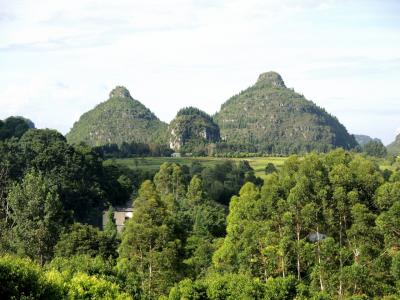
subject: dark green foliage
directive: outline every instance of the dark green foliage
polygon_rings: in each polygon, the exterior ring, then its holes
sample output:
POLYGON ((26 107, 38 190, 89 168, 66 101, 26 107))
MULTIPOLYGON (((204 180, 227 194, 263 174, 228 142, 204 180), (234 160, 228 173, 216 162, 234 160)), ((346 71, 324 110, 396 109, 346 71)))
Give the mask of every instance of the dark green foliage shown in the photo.
POLYGON ((101 146, 94 147, 94 150, 102 156, 106 158, 118 158, 141 157, 145 157, 149 156, 156 157, 169 157, 174 152, 167 145, 159 144, 146 144, 134 142, 126 143, 128 142, 124 142, 120 145, 116 144, 108 144, 101 146))
POLYGON ((387 154, 387 150, 386 148, 381 141, 372 140, 364 145, 362 148, 363 151, 368 155, 378 157, 385 157, 387 154))
POLYGON ((272 163, 268 163, 266 167, 265 168, 265 174, 271 174, 275 172, 277 172, 277 170, 274 164, 272 163))
POLYGON ((93 226, 76 223, 74 223, 69 232, 63 234, 55 247, 55 255, 62 257, 71 257, 75 255, 85 254, 92 257, 99 256, 103 257, 104 259, 117 257, 117 253, 118 241, 116 235, 111 233, 108 231, 101 231, 93 226))
POLYGON ((98 105, 93 109, 82 115, 67 135, 68 142, 74 144, 84 142, 92 146, 100 146, 110 144, 134 143, 151 144, 167 144, 166 133, 167 127, 165 123, 161 122, 151 111, 138 101, 132 98, 126 88, 122 87, 116 87, 110 94, 110 98, 106 101, 98 105))
POLYGON ((115 214, 114 208, 111 206, 110 206, 108 211, 107 212, 107 222, 104 228, 104 232, 109 236, 112 237, 116 237, 117 235, 117 227, 116 222, 114 216, 114 212, 115 214))
MULTIPOLYGON (((115 181, 119 178, 109 178, 105 175, 101 158, 90 148, 84 145, 70 146, 61 134, 53 130, 42 130, 30 129, 21 137, 19 141, 11 140, 0 142, 0 166, 5 170, 10 181, 20 181, 27 171, 33 169, 44 174, 47 178, 51 178, 52 183, 57 186, 59 195, 65 211, 65 218, 98 224, 100 215, 107 196, 112 204, 119 195, 109 193, 113 189, 124 189, 119 182, 115 181)), ((122 193, 129 194, 130 190, 122 193)))
POLYGON ((392 261, 399 248, 398 241, 400 237, 395 228, 399 228, 400 210, 397 182, 383 184, 383 178, 378 166, 367 159, 338 150, 325 155, 311 154, 301 159, 294 157, 289 158, 278 172, 268 177, 261 190, 251 183, 245 183, 238 196, 233 197, 230 203, 230 212, 227 219, 227 235, 219 249, 213 254, 213 267, 222 274, 226 272, 250 275, 263 281, 279 277, 296 276, 299 283, 305 284, 309 288, 301 290, 306 298, 326 299, 340 295, 346 298, 356 294, 370 297, 394 294, 393 279, 388 271, 392 267, 392 274, 397 274, 396 260, 392 261))
MULTIPOLYGON (((174 163, 163 164, 152 180, 143 182, 137 195, 135 189, 146 176, 109 161, 105 167, 96 153, 84 145, 69 147, 62 136, 52 131, 28 131, 20 140, 12 139, 0 143, 0 149, 4 155, 0 157, 0 200, 1 251, 26 254, 38 260, 38 250, 42 249, 48 263, 42 268, 29 261, 0 257, 0 293, 17 293, 22 289, 34 299, 277 299, 397 299, 400 289, 400 234, 400 178, 395 168, 389 175, 381 171, 375 159, 340 149, 324 154, 313 153, 303 157, 293 156, 286 159, 284 164, 266 176, 264 182, 256 178, 248 162, 227 161, 207 168, 194 162, 190 168, 174 163), (111 207, 108 212, 109 223, 103 231, 89 225, 62 223, 71 219, 57 216, 67 214, 77 208, 66 210, 63 196, 83 180, 78 172, 95 175, 83 184, 98 184, 105 203, 117 203, 134 194, 133 217, 126 222, 119 242, 111 207), (55 248, 55 257, 51 260, 52 248, 62 230, 55 248)), ((277 78, 276 85, 283 85, 277 78)))
POLYGON ((20 138, 28 129, 33 128, 34 128, 34 124, 29 120, 22 117, 10 117, 2 121, 0 119, 0 140, 3 140, 8 139, 13 137, 20 138))
POLYGON ((179 240, 175 239, 174 233, 170 225, 169 227, 171 203, 168 198, 167 201, 161 198, 153 183, 149 181, 145 181, 142 185, 139 191, 139 196, 135 199, 134 206, 135 212, 132 219, 127 221, 122 235, 122 241, 119 250, 119 264, 128 271, 138 273, 142 286, 141 290, 142 294, 145 299, 154 299, 167 291, 179 275, 177 271, 179 267, 178 260, 178 253, 180 246, 179 240))
POLYGON ((207 148, 207 144, 218 142, 220 139, 220 134, 218 125, 214 123, 214 122, 210 116, 204 112, 194 107, 188 107, 180 110, 174 120, 169 124, 170 146, 176 151, 186 153, 191 153, 195 155, 200 155, 211 154, 213 153, 208 153, 211 148, 207 148))
POLYGON ((336 118, 292 90, 285 87, 282 78, 276 73, 271 72, 260 75, 256 84, 230 99, 221 106, 221 110, 216 114, 214 119, 220 127, 222 139, 228 144, 235 145, 243 151, 282 154, 308 152, 312 150, 321 151, 327 151, 336 147, 350 149, 358 145, 353 136, 349 135, 346 129, 336 118))
POLYGON ((247 161, 242 161, 237 164, 231 161, 226 161, 216 165, 213 167, 206 168, 202 170, 201 175, 203 182, 203 188, 207 193, 210 198, 222 204, 227 205, 233 195, 237 194, 242 186, 246 182, 252 182, 256 184, 260 184, 263 182, 254 176, 254 172, 247 161))
POLYGON ((53 248, 57 241, 64 224, 59 220, 63 220, 62 204, 57 189, 53 183, 39 173, 33 172, 29 172, 23 179, 21 184, 17 184, 12 187, 8 195, 7 200, 11 210, 11 218, 14 225, 12 229, 14 233, 15 244, 18 251, 36 260, 42 265, 53 255, 53 248))

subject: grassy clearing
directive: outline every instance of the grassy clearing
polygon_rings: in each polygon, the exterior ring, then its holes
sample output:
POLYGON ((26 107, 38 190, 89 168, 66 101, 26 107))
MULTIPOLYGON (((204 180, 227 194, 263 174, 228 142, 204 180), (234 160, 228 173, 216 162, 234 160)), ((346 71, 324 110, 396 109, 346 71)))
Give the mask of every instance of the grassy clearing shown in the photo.
POLYGON ((183 157, 179 158, 169 157, 144 157, 140 158, 131 158, 119 159, 111 160, 126 166, 132 169, 139 169, 148 171, 152 172, 156 172, 159 168, 161 164, 165 162, 178 163, 182 165, 190 166, 193 161, 199 161, 203 166, 207 167, 216 165, 216 164, 227 160, 236 161, 247 160, 251 166, 254 170, 256 175, 262 178, 265 177, 264 169, 269 162, 273 163, 277 168, 281 167, 286 159, 285 157, 262 157, 240 158, 225 158, 203 157, 183 157))

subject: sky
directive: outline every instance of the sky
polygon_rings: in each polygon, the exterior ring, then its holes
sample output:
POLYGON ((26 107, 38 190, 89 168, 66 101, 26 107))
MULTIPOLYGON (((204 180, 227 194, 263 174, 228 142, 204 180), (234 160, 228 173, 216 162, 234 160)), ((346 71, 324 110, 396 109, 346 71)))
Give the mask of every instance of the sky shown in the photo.
POLYGON ((30 118, 38 128, 55 128, 65 135, 82 114, 108 98, 109 92, 118 84, 128 88, 132 96, 148 107, 163 121, 170 122, 181 107, 195 106, 211 114, 215 113, 228 98, 254 84, 260 73, 273 70, 281 74, 286 85, 336 116, 347 128, 350 133, 365 134, 379 138, 386 144, 390 143, 400 131, 400 1, 396 0, 270 0, 167 0, 120 0, 116 1, 72 0, 0 0, 0 120, 12 115, 20 115, 30 118))

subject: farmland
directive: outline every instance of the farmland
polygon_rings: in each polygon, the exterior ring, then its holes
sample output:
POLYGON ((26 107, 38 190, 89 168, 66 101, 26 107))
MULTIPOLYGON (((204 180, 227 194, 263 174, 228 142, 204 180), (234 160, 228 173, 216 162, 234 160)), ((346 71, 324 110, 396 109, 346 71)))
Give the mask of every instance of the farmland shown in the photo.
POLYGON ((239 158, 226 158, 204 157, 141 157, 139 158, 129 158, 108 160, 107 164, 112 161, 125 166, 132 169, 138 169, 152 172, 156 172, 159 168, 164 162, 177 163, 181 165, 185 165, 190 166, 192 162, 197 161, 201 163, 204 167, 212 166, 216 165, 216 164, 227 160, 236 161, 247 160, 252 168, 254 169, 255 175, 262 178, 266 176, 264 171, 265 167, 268 163, 273 163, 277 168, 281 167, 286 159, 286 157, 261 157, 239 158))

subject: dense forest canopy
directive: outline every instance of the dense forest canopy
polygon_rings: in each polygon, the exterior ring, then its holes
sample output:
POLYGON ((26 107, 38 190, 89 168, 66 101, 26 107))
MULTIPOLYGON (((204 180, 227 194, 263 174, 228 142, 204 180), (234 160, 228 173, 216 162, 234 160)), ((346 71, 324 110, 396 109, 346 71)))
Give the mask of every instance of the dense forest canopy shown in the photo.
POLYGON ((3 121, 0 120, 0 140, 4 140, 14 137, 20 138, 28 129, 36 127, 32 121, 31 121, 22 117, 9 117, 3 121))
POLYGON ((195 161, 189 167, 167 162, 153 175, 125 168, 113 163, 104 164, 102 154, 85 145, 69 145, 64 137, 56 131, 29 129, 20 137, 12 137, 0 142, 0 298, 5 299, 169 299, 365 299, 379 298, 394 299, 400 296, 400 222, 400 160, 394 161, 391 170, 381 170, 375 159, 340 149, 328 153, 289 157, 281 168, 266 165, 266 180, 257 179, 248 162, 222 161, 214 166, 205 167, 195 161), (133 197, 133 217, 127 221, 121 234, 116 229, 112 206, 123 202, 133 197), (106 210, 108 222, 103 231, 99 229, 98 217, 106 210))
POLYGON ((276 300, 303 299, 398 299, 400 295, 400 191, 400 136, 387 148, 378 140, 363 136, 352 137, 336 118, 287 87, 278 73, 268 72, 260 75, 256 84, 228 100, 214 117, 194 107, 182 108, 168 127, 120 85, 110 92, 109 99, 83 115, 66 137, 55 130, 35 128, 31 121, 21 117, 11 117, 0 122, 0 299, 144 299, 179 300, 268 299, 276 300), (248 161, 216 159, 211 166, 193 158, 190 165, 174 163, 170 157, 174 150, 192 156, 250 157, 255 154, 301 154, 287 157, 277 166, 271 162, 254 170, 248 161), (135 157, 134 162, 146 156, 157 156, 161 162, 153 169, 132 168, 117 159, 135 157), (127 203, 132 203, 131 216, 126 218, 122 231, 118 231, 114 211, 127 203))

